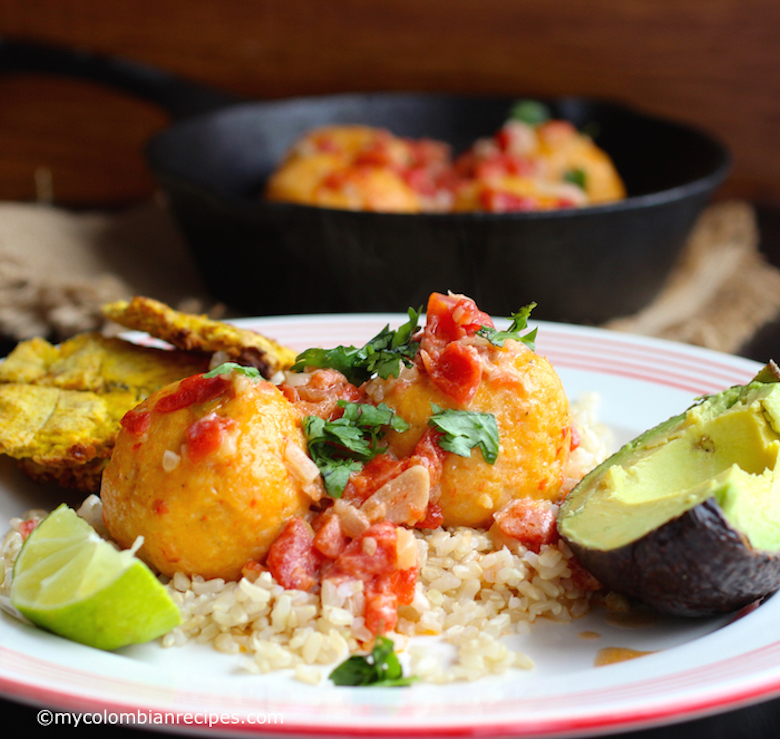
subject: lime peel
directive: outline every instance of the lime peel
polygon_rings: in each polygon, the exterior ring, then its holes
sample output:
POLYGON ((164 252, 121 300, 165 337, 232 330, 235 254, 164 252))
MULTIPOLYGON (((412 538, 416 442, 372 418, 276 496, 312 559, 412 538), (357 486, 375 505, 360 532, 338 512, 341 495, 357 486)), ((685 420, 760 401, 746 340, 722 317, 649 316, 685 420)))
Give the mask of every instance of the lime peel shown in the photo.
POLYGON ((15 562, 10 595, 11 605, 34 624, 62 636, 93 647, 110 650, 155 639, 181 623, 181 616, 178 608, 164 587, 148 567, 129 550, 121 551, 99 537, 93 528, 66 505, 61 505, 41 522, 28 536, 15 562))

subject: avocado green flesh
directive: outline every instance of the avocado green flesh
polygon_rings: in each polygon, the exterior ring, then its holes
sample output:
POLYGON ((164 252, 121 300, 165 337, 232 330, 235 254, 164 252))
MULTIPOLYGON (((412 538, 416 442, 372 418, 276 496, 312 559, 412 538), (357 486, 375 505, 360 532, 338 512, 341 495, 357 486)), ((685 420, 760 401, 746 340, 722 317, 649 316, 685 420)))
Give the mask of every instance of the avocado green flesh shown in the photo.
POLYGON ((780 551, 780 433, 780 384, 752 383, 744 387, 732 388, 707 400, 637 438, 587 476, 569 495, 562 507, 558 528, 564 537, 586 548, 597 550, 613 550, 634 542, 711 497, 715 499, 729 524, 746 538, 754 549, 780 551))

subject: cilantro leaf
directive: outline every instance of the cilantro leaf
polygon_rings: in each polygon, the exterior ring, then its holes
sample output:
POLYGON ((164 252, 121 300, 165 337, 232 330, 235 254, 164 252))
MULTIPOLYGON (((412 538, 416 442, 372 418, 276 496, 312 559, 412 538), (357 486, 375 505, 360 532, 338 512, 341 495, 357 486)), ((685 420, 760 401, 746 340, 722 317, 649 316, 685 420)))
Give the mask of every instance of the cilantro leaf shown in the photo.
POLYGON ((532 100, 520 100, 513 105, 509 117, 532 126, 538 125, 551 119, 552 115, 548 106, 538 101, 532 100))
POLYGON ((586 189, 587 181, 587 174, 582 168, 577 168, 566 171, 563 176, 563 180, 573 184, 584 190, 586 189))
POLYGON ((319 469, 328 495, 337 499, 341 496, 352 472, 359 472, 365 464, 383 451, 380 441, 386 426, 403 433, 410 426, 383 402, 377 406, 341 401, 337 404, 345 410, 343 416, 333 421, 327 421, 317 416, 308 416, 303 419, 302 425, 307 440, 309 455, 319 469))
POLYGON ((408 430, 409 425, 388 406, 384 402, 378 405, 350 403, 342 400, 337 404, 345 410, 341 420, 345 419, 357 426, 364 429, 375 430, 383 426, 389 426, 394 430, 400 432, 408 430))
POLYGON ((219 375, 228 374, 233 371, 239 372, 254 380, 259 380, 261 377, 259 370, 253 367, 243 366, 233 362, 226 362, 219 365, 210 371, 204 374, 204 378, 213 378, 219 375))
POLYGON ((301 353, 296 357, 296 361, 291 370, 297 372, 302 372, 308 368, 332 368, 344 374, 351 383, 360 384, 357 373, 352 371, 357 361, 358 348, 339 346, 332 349, 310 348, 301 353))
POLYGON ((482 336, 496 346, 503 347, 505 339, 513 339, 521 342, 527 345, 531 350, 535 350, 535 341, 537 328, 522 336, 519 333, 527 328, 527 321, 530 314, 537 304, 533 302, 525 306, 509 317, 512 322, 509 328, 505 331, 501 331, 487 326, 483 326, 477 331, 477 335, 482 336))
POLYGON ((421 306, 418 310, 408 309, 409 320, 394 332, 387 325, 361 348, 340 346, 332 349, 309 348, 297 356, 296 362, 291 369, 299 373, 308 368, 333 368, 344 374, 351 383, 359 385, 376 375, 384 379, 400 375, 401 365, 411 366, 420 343, 413 340, 422 310, 421 306))
POLYGON ((391 687, 408 686, 418 678, 412 676, 404 679, 402 668, 394 650, 393 642, 386 637, 378 636, 371 653, 365 656, 357 655, 350 657, 332 671, 329 677, 337 685, 391 687))
POLYGON ((493 414, 459 410, 444 410, 440 407, 431 403, 433 414, 429 419, 429 425, 445 434, 438 441, 439 446, 443 449, 464 457, 470 457, 472 448, 477 447, 481 450, 483 457, 488 464, 495 464, 499 451, 499 434, 496 419, 493 414))

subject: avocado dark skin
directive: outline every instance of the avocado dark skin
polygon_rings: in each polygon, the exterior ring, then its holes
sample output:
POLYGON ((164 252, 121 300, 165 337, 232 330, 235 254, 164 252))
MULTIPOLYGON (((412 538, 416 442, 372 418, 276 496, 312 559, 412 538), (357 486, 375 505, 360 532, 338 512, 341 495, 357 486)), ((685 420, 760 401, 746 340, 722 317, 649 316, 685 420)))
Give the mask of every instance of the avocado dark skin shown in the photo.
POLYGON ((753 550, 738 532, 729 525, 714 499, 710 498, 636 541, 618 549, 604 551, 583 547, 571 540, 567 542, 583 566, 610 589, 643 602, 658 612, 685 617, 704 617, 733 612, 780 588, 780 557, 766 552, 753 550))
POLYGON ((780 369, 772 362, 751 382, 699 400, 685 412, 641 434, 584 477, 560 505, 557 529, 584 567, 608 589, 635 599, 657 611, 675 616, 704 617, 733 612, 780 589, 780 369))

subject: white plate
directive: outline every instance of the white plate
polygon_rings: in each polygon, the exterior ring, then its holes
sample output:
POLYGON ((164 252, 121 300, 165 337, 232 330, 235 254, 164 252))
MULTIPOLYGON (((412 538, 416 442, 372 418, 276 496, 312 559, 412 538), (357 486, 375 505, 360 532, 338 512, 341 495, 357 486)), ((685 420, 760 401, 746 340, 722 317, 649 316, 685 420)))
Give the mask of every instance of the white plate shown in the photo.
MULTIPOLYGON (((529 636, 515 640, 538 663, 534 671, 516 671, 473 683, 442 686, 417 684, 405 689, 337 688, 326 681, 315 687, 296 682, 284 673, 256 677, 237 671, 237 658, 219 654, 206 645, 163 650, 153 643, 106 654, 23 625, 4 613, 0 622, 0 692, 19 701, 72 711, 105 712, 104 720, 129 712, 137 723, 172 729, 182 730, 237 730, 244 734, 343 736, 575 736, 652 726, 730 709, 780 694, 780 598, 774 597, 744 616, 694 621, 664 620, 632 629, 609 624, 599 612, 566 626, 549 623, 535 623, 529 636), (596 651, 609 645, 654 652, 641 658, 595 669, 596 651), (588 629, 602 636, 588 641, 578 635, 588 629)), ((697 396, 749 381, 761 365, 747 360, 677 344, 580 327, 539 323, 538 350, 555 364, 572 399, 585 390, 601 394, 600 419, 614 429, 618 444, 685 408, 697 396)), ((401 325, 405 315, 361 315, 272 318, 241 321, 295 348, 363 343, 387 323, 401 325)), ((4 521, 36 504, 51 508, 63 499, 63 491, 33 486, 7 462, 0 467, 0 519, 4 521)))

